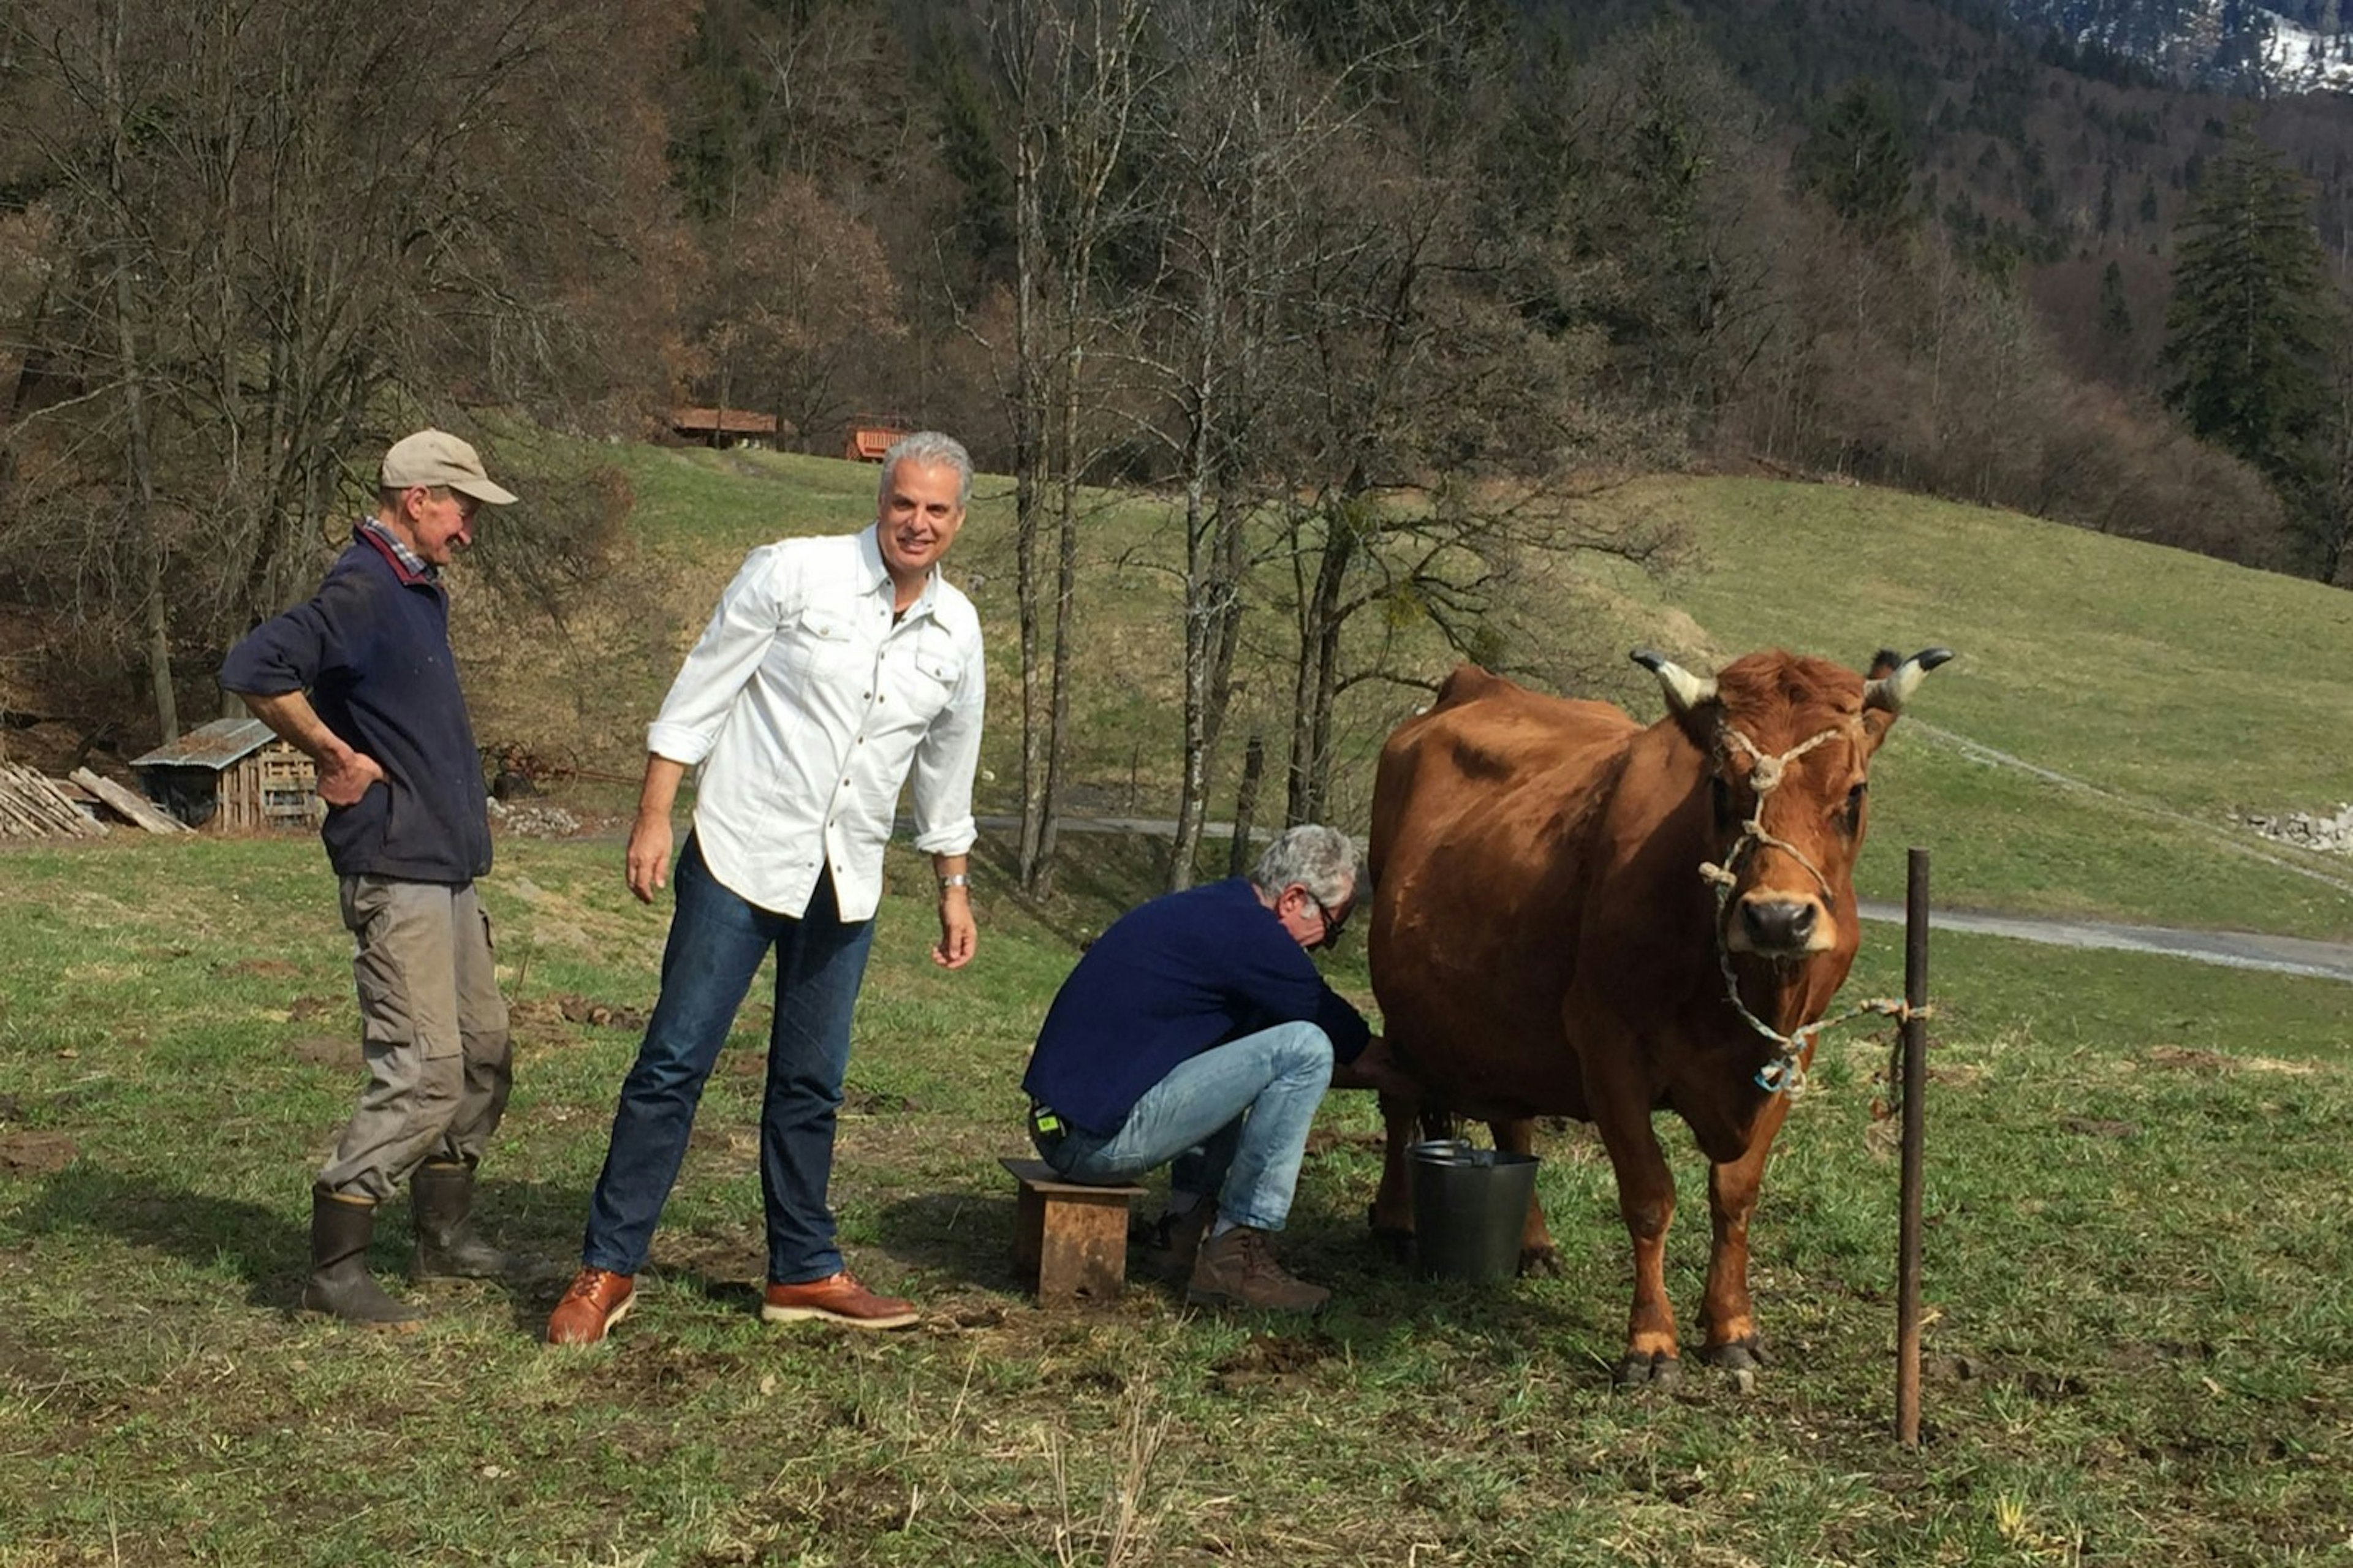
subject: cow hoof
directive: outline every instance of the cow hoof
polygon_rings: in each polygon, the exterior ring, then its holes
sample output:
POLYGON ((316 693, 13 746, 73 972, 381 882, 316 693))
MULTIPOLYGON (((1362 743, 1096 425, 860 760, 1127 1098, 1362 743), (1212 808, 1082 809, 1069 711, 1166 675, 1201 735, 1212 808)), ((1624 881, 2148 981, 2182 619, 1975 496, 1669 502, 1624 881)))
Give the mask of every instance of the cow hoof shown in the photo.
POLYGON ((1553 1278, 1559 1278, 1564 1271, 1556 1248, 1546 1247, 1539 1248, 1525 1248, 1521 1252, 1518 1271, 1523 1277, 1539 1274, 1553 1278))
POLYGON ((1679 1358, 1662 1351, 1647 1356, 1630 1352, 1619 1364, 1613 1375, 1613 1383, 1620 1388, 1647 1386, 1664 1387, 1674 1384, 1680 1379, 1681 1368, 1679 1358))
POLYGON ((1372 1228, 1376 1245, 1390 1262, 1399 1265, 1411 1265, 1415 1256, 1415 1234, 1412 1230, 1381 1226, 1376 1223, 1372 1228))
POLYGON ((1732 1373, 1753 1373, 1770 1365, 1770 1360, 1757 1341, 1751 1339, 1706 1347, 1703 1353, 1704 1359, 1715 1366, 1732 1373))

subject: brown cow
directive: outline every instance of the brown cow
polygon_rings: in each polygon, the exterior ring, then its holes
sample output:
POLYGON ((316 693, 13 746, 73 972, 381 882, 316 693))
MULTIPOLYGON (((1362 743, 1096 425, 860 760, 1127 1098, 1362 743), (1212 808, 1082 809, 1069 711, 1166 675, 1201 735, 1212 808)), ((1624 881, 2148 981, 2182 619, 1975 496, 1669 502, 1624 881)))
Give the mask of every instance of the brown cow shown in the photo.
MULTIPOLYGON (((1746 1231, 1767 1153, 1813 1047, 1811 1032, 1846 976, 1859 942, 1851 871, 1865 830, 1867 765, 1909 694, 1950 652, 1936 647, 1901 661, 1882 652, 1868 679, 1831 662, 1774 651, 1748 655, 1705 680, 1643 650, 1632 656, 1658 675, 1671 711, 1647 730, 1613 705, 1535 694, 1472 665, 1455 669, 1433 708, 1399 726, 1382 750, 1373 803, 1371 972, 1389 1044, 1426 1091, 1421 1107, 1385 1099, 1389 1152, 1372 1222, 1391 1237, 1412 1229, 1404 1157, 1418 1110, 1457 1113, 1494 1123, 1499 1146, 1526 1151, 1534 1116, 1560 1113, 1596 1122, 1611 1161, 1633 1249, 1635 1287, 1620 1382, 1668 1381, 1680 1363, 1662 1263, 1675 1188, 1652 1128, 1652 1112, 1672 1107, 1711 1163, 1712 1253, 1702 1307, 1706 1360, 1737 1369, 1761 1361, 1748 1287, 1746 1231)), ((1530 1206, 1522 1266, 1553 1263, 1553 1247, 1539 1207, 1530 1206)))

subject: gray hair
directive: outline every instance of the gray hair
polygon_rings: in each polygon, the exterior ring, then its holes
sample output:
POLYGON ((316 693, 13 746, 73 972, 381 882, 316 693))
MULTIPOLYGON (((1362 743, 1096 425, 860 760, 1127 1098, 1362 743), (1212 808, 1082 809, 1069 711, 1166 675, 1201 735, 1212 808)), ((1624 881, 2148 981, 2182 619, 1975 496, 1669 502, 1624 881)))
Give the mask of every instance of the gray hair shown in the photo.
POLYGON ((968 501, 974 476, 973 463, 965 447, 957 439, 940 432, 927 430, 906 435, 889 447, 884 456, 878 485, 878 508, 887 504, 895 470, 901 463, 911 461, 928 466, 943 466, 954 468, 958 476, 957 509, 963 510, 968 501))
POLYGON ((1296 883, 1327 909, 1338 909, 1353 896, 1357 883, 1357 852, 1349 836, 1326 826, 1308 824, 1293 826, 1279 835, 1261 856, 1249 879, 1261 893, 1278 896, 1282 889, 1296 883))

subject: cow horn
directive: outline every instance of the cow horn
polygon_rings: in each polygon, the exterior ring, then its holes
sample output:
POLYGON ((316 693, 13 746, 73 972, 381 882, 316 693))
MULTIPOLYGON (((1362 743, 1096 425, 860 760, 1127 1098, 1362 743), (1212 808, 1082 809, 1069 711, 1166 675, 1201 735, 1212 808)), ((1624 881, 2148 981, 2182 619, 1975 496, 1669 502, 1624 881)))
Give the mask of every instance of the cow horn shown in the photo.
POLYGON ((1884 677, 1867 681, 1863 706, 1866 710, 1876 708, 1898 713, 1927 674, 1955 657, 1953 650, 1939 647, 1923 650, 1905 659, 1884 677))
POLYGON ((1657 652, 1645 648, 1632 650, 1629 658, 1657 676, 1670 705, 1679 713, 1684 713, 1717 698, 1717 687, 1714 679, 1696 677, 1657 652))

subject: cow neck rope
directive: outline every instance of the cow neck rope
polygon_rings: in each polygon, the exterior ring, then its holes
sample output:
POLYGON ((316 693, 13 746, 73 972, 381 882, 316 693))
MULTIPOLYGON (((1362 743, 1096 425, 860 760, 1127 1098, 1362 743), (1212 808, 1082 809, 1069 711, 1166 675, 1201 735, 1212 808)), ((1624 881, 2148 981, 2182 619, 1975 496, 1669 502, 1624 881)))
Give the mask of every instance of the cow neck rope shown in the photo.
POLYGON ((1756 807, 1722 865, 1703 861, 1699 874, 1715 889, 1717 955, 1729 1002, 1745 1022, 1778 1047, 1775 1057, 1755 1074, 1756 1084, 1768 1093, 1801 1094, 1806 1087, 1805 1051, 1820 1032, 1865 1014, 1878 1014, 1899 1018, 1930 1016, 1930 1008, 1911 1008, 1901 999, 1876 999, 1862 1003, 1839 1015, 1803 1025, 1786 1036, 1752 1013, 1742 1000, 1725 933, 1728 901, 1736 882, 1736 866, 1754 845, 1778 848, 1805 867, 1834 903, 1835 894, 1824 874, 1795 847, 1766 831, 1762 821, 1767 798, 1782 780, 1789 764, 1811 750, 1844 733, 1843 728, 1830 729, 1777 755, 1767 754, 1737 729, 1725 722, 1718 732, 1754 760, 1749 781, 1756 795, 1756 807))

